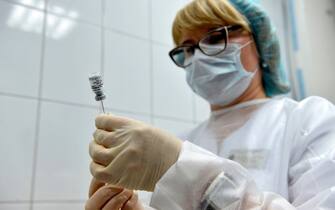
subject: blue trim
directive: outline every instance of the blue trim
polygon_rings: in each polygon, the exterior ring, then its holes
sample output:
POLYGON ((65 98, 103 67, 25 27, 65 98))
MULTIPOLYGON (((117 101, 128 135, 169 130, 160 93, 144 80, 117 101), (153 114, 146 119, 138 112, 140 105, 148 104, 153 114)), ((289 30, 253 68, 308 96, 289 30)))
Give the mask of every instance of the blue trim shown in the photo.
POLYGON ((295 52, 299 51, 299 43, 298 39, 297 30, 296 13, 295 12, 296 8, 296 4, 295 1, 297 0, 289 0, 289 6, 288 10, 290 18, 291 26, 291 35, 293 44, 293 48, 295 52))
POLYGON ((298 84, 299 92, 299 99, 302 99, 306 97, 305 84, 303 70, 299 68, 296 71, 297 80, 298 84))

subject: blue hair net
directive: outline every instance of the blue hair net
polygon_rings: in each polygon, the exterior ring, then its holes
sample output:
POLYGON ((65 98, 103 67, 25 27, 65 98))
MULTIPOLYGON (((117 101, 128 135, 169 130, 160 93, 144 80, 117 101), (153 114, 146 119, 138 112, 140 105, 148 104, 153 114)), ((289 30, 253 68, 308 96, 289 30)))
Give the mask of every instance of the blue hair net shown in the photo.
POLYGON ((270 19, 263 9, 262 9, 255 3, 251 0, 229 0, 232 4, 247 20, 252 31, 253 36, 256 43, 257 49, 260 56, 260 62, 262 69, 262 75, 263 85, 267 96, 273 96, 288 93, 290 89, 288 80, 286 76, 286 73, 281 62, 280 53, 280 48, 279 41, 275 29, 270 20, 270 19))

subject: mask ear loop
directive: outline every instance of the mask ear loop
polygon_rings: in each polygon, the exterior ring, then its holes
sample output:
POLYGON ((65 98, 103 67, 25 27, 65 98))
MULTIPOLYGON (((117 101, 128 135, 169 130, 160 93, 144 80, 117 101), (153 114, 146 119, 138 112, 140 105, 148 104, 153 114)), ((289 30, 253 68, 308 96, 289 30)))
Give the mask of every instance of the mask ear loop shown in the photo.
POLYGON ((258 70, 259 72, 259 69, 263 70, 262 68, 264 64, 263 60, 260 55, 259 52, 259 51, 253 36, 252 35, 252 39, 251 39, 253 43, 254 41, 256 49, 256 54, 259 61, 259 63, 255 71, 254 70, 255 74, 258 70))
MULTIPOLYGON (((242 49, 248 45, 251 45, 249 44, 254 43, 254 39, 252 37, 249 41, 241 46, 240 49, 242 49)), ((258 71, 259 69, 259 67, 257 67, 254 71, 250 72, 255 75, 258 71)), ((259 55, 257 47, 256 48, 257 57, 259 58, 259 55)))
MULTIPOLYGON (((250 39, 247 43, 243 44, 240 48, 241 49, 247 46, 248 45, 249 45, 255 41, 252 39, 250 39)), ((257 54, 258 56, 258 51, 257 54)))
MULTIPOLYGON (((256 53, 259 60, 259 67, 256 69, 260 69, 258 68, 260 67, 266 68, 268 66, 263 60, 260 56, 257 46, 256 47, 256 53)), ((253 42, 254 43, 256 43, 254 40, 253 36, 249 41, 240 48, 241 49, 249 44, 253 42)))
MULTIPOLYGON (((254 40, 252 37, 248 42, 241 46, 240 49, 241 49, 254 42, 254 40)), ((226 47, 228 44, 229 40, 229 36, 227 27, 225 25, 226 36, 226 41, 227 39, 226 47)), ((258 66, 254 71, 250 72, 251 73, 254 75, 258 72, 259 68, 258 66)), ((256 51, 258 59, 260 57, 259 54, 257 47, 256 46, 256 51)))

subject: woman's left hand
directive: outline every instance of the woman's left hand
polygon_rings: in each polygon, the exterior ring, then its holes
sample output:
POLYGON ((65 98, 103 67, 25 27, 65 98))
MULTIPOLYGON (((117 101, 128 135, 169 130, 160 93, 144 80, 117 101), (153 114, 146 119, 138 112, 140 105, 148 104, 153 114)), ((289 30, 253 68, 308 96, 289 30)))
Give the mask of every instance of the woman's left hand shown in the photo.
POLYGON ((98 181, 93 178, 90 185, 89 194, 89 198, 85 206, 85 210, 143 210, 141 203, 138 199, 138 194, 130 190, 119 188, 114 187, 98 181))
POLYGON ((96 125, 97 129, 94 134, 94 139, 90 145, 90 155, 92 158, 90 169, 94 178, 103 182, 129 189, 138 190, 154 191, 155 186, 158 181, 169 168, 177 161, 182 144, 182 141, 176 137, 162 130, 145 123, 135 120, 118 116, 107 114, 96 117, 96 125))

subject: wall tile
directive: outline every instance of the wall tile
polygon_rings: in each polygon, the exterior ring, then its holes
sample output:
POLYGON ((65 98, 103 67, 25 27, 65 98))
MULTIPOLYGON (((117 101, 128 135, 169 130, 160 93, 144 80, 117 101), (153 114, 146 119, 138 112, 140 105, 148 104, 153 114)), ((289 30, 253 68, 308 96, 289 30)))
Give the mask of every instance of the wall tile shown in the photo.
POLYGON ((48 15, 47 39, 46 41, 45 58, 43 84, 43 97, 52 99, 84 104, 89 104, 96 105, 94 99, 94 95, 91 90, 88 79, 89 74, 93 72, 99 72, 101 69, 101 54, 100 29, 97 27, 72 21, 70 19, 58 17, 54 15, 48 15), (66 30, 62 30, 57 27, 55 27, 60 24, 66 25, 66 30))
POLYGON ((38 9, 42 9, 41 10, 45 8, 45 3, 46 5, 45 1, 47 0, 8 0, 11 1, 14 3, 17 3, 28 6, 34 7, 38 9))
POLYGON ((132 35, 137 36, 148 39, 150 37, 149 34, 149 0, 139 0, 135 1, 131 0, 121 0, 123 1, 115 0, 108 0, 106 2, 104 22, 104 25, 110 28, 127 33, 132 35))
POLYGON ((33 157, 33 153, 35 138, 35 133, 37 101, 4 96, 0 96, 0 102, 1 106, 0 113, 0 126, 1 130, 0 135, 0 151, 2 162, 2 169, 0 175, 0 201, 29 200, 30 196, 32 173, 33 157))
POLYGON ((28 9, 22 6, 12 5, 5 2, 0 2, 0 59, 0 91, 3 92, 19 94, 30 96, 37 96, 38 90, 40 66, 41 52, 42 37, 41 35, 42 31, 43 13, 33 9, 28 9))
POLYGON ((96 1, 88 0, 70 0, 72 1, 66 0, 49 0, 48 3, 47 10, 55 14, 56 14, 72 18, 77 19, 83 20, 92 23, 100 25, 101 23, 102 8, 101 3, 102 5, 102 0, 94 0, 96 1))
POLYGON ((89 169, 90 158, 88 152, 88 147, 94 131, 94 119, 97 114, 97 110, 72 106, 43 102, 41 113, 41 124, 39 138, 39 145, 37 165, 36 175, 35 200, 83 200, 87 198, 87 194, 91 177, 89 169))
POLYGON ((173 46, 172 35, 172 24, 174 20, 176 14, 178 10, 182 8, 186 3, 182 0, 153 0, 152 3, 152 10, 151 8, 152 16, 152 37, 154 41, 167 44, 171 46, 173 46))
POLYGON ((15 203, 11 204, 0 204, 0 210, 29 210, 29 204, 18 204, 15 203))
POLYGON ((105 34, 106 39, 105 50, 105 64, 104 68, 105 76, 105 89, 108 97, 106 101, 106 105, 114 109, 122 110, 140 113, 150 113, 150 54, 149 42, 144 41, 117 34, 107 30, 105 34))
POLYGON ((174 65, 173 61, 169 59, 168 53, 170 49, 167 47, 155 44, 153 47, 153 69, 154 73, 153 80, 153 87, 154 115, 172 117, 180 119, 189 120, 193 120, 193 114, 192 93, 185 80, 185 74, 184 70, 174 65))

